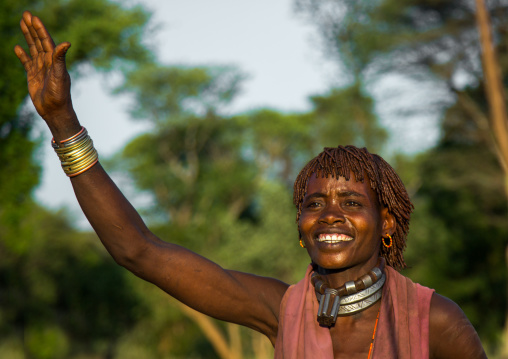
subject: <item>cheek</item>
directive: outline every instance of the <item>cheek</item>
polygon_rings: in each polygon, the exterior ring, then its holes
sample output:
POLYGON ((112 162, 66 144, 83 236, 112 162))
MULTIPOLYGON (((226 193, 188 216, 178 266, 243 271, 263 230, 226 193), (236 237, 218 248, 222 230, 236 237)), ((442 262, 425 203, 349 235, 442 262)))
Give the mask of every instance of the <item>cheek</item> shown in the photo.
POLYGON ((300 237, 304 237, 307 233, 312 225, 306 216, 302 215, 299 220, 297 226, 298 224, 298 229, 300 237))

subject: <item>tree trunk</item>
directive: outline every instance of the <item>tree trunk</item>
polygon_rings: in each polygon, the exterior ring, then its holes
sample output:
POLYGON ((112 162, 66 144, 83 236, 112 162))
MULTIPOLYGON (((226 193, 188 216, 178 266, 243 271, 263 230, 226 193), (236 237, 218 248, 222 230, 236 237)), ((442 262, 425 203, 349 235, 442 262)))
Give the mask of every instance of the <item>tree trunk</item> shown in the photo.
POLYGON ((252 346, 254 354, 254 359, 259 359, 274 358, 274 349, 268 338, 261 334, 255 331, 251 331, 251 336, 252 346))
MULTIPOLYGON (((490 117, 489 126, 495 140, 498 159, 504 171, 505 177, 505 190, 508 202, 508 117, 507 115, 502 76, 496 55, 492 37, 490 18, 485 6, 484 0, 476 0, 476 17, 482 51, 482 60, 487 99, 489 104, 490 117)), ((502 351, 504 356, 508 356, 508 307, 505 314, 504 342, 502 351)), ((507 247, 506 269, 508 272, 508 245, 507 247)))
POLYGON ((177 305, 181 308, 182 312, 194 321, 200 328, 206 337, 210 342, 221 359, 242 359, 242 353, 237 353, 234 349, 228 342, 221 330, 216 325, 211 318, 177 301, 176 300, 177 305))

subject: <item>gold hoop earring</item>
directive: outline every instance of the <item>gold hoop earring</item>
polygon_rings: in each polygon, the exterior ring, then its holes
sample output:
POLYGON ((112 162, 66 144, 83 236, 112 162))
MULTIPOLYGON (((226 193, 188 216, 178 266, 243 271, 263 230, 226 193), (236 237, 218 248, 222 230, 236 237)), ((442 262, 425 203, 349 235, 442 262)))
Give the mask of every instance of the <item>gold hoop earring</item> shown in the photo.
POLYGON ((305 244, 304 246, 303 242, 301 238, 299 241, 299 243, 302 248, 305 248, 305 244))
POLYGON ((389 244, 386 244, 385 241, 386 238, 384 237, 382 237, 382 242, 385 247, 388 248, 392 247, 393 243, 393 241, 391 235, 387 233, 387 235, 390 241, 389 240, 389 244))

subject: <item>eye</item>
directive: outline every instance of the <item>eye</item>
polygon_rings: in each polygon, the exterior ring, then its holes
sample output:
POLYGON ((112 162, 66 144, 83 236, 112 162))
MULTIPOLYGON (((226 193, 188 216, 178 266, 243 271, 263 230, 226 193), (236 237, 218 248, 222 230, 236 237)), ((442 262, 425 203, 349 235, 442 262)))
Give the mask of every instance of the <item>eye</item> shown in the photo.
POLYGON ((321 208, 323 205, 323 201, 320 199, 312 198, 308 198, 307 200, 303 202, 303 208, 311 210, 321 208))
POLYGON ((321 204, 319 202, 315 201, 311 201, 306 204, 307 209, 308 208, 316 208, 321 206, 321 204))
POLYGON ((346 206, 351 207, 358 207, 362 205, 358 202, 353 200, 349 200, 347 201, 346 202, 346 206))

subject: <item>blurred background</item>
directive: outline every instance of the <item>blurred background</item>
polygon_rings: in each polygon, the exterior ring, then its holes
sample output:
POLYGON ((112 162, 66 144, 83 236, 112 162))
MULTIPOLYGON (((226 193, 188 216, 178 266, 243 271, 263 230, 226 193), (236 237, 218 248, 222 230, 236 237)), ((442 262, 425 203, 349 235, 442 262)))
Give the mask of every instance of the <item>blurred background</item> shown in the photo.
MULTIPOLYGON (((352 0, 208 1, 5 0, 0 3, 0 26, 3 40, 0 61, 0 358, 81 358, 273 358, 270 342, 255 332, 208 318, 187 308, 115 264, 79 212, 71 187, 50 147, 48 130, 27 99, 25 72, 11 49, 24 41, 18 25, 24 9, 41 17, 56 42, 69 41, 73 44, 67 58, 73 81, 73 100, 78 116, 93 138, 103 164, 158 237, 171 239, 229 268, 274 277, 292 284, 301 278, 309 261, 306 252, 299 247, 292 198, 292 184, 301 167, 324 147, 351 144, 363 146, 387 159, 401 176, 415 205, 403 274, 457 302, 475 326, 490 358, 508 358, 506 320, 508 217, 508 187, 490 122, 473 1, 407 0, 356 1, 352 0)), ((487 2, 501 71, 507 73, 508 2, 499 0, 487 2)))

